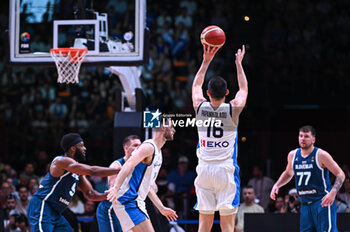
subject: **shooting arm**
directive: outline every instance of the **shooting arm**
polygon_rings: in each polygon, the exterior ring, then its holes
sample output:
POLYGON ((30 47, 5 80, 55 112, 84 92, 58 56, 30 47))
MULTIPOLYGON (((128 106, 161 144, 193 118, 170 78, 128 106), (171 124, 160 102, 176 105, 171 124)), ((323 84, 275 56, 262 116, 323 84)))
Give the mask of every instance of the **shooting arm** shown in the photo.
POLYGON ((205 101, 202 90, 202 86, 204 82, 205 75, 210 64, 212 60, 219 48, 220 47, 207 47, 203 46, 204 51, 202 64, 201 65, 197 73, 193 82, 192 89, 192 96, 193 106, 196 111, 198 109, 197 108, 201 102, 205 101))
POLYGON ((193 106, 195 109, 196 110, 200 103, 204 101, 205 101, 202 90, 202 86, 204 82, 204 78, 210 62, 204 62, 204 59, 203 61, 200 68, 197 73, 193 82, 192 89, 192 96, 193 106))

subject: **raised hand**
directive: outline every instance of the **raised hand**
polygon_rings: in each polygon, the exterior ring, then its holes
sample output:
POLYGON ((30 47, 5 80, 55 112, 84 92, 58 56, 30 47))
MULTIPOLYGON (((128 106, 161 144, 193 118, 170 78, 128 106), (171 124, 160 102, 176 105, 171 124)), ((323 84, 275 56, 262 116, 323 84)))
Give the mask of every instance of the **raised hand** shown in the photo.
POLYGON ((245 47, 246 46, 242 45, 242 49, 238 49, 237 53, 234 55, 236 56, 235 63, 237 64, 241 64, 245 54, 245 47))
POLYGON ((207 46, 209 45, 203 45, 203 51, 204 49, 203 57, 203 61, 206 62, 211 62, 213 58, 217 52, 221 47, 207 46))

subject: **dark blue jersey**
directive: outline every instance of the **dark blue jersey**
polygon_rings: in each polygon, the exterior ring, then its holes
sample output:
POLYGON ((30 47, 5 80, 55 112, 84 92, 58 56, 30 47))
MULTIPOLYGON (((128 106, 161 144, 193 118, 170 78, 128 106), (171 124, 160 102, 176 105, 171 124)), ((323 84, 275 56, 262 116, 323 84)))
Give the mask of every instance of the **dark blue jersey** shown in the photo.
POLYGON ((311 154, 304 158, 302 157, 300 148, 296 150, 294 157, 293 164, 293 168, 295 176, 295 182, 298 193, 299 198, 302 203, 308 203, 316 201, 321 199, 332 189, 331 183, 329 177, 329 170, 325 168, 322 168, 317 159, 317 155, 319 151, 319 148, 315 147, 311 154))
MULTIPOLYGON (((54 177, 48 172, 41 182, 39 188, 35 193, 34 196, 44 201, 44 203, 48 203, 53 209, 59 213, 62 213, 67 207, 76 191, 80 177, 80 175, 74 173, 66 172, 62 176, 58 177, 54 177)), ((54 159, 64 156, 58 156, 54 159)))

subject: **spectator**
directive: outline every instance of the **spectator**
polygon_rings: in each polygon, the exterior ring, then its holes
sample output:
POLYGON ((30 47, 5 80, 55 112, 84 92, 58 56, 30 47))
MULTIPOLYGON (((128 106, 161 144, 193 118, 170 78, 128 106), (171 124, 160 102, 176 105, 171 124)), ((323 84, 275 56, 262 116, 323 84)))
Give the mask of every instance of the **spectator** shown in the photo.
POLYGON ((174 30, 171 26, 170 22, 169 21, 165 21, 164 26, 164 28, 160 31, 162 38, 164 41, 165 42, 169 45, 171 45, 173 43, 174 35, 174 30))
POLYGON ((174 192, 168 189, 168 183, 169 185, 168 178, 168 174, 166 169, 162 167, 159 172, 156 182, 156 184, 158 188, 157 194, 162 202, 165 206, 170 208, 175 209, 174 194, 174 192))
POLYGON ((3 171, 7 179, 8 178, 14 178, 16 177, 17 173, 11 166, 12 165, 6 164, 5 164, 3 168, 3 171))
POLYGON ((274 206, 275 206, 275 210, 274 213, 285 213, 287 212, 287 208, 284 203, 284 197, 282 196, 278 196, 276 199, 274 206))
POLYGON ((20 175, 21 176, 25 175, 27 177, 28 181, 28 183, 30 178, 34 178, 38 181, 39 181, 39 177, 38 176, 34 174, 35 168, 33 163, 27 163, 25 166, 23 173, 22 171, 20 175))
POLYGON ((49 85, 48 83, 45 83, 40 89, 41 94, 42 98, 46 101, 53 101, 56 97, 56 92, 54 91, 56 91, 54 87, 49 85))
POLYGON ((49 112, 52 118, 54 119, 61 118, 59 119, 64 119, 66 117, 68 110, 66 104, 62 103, 60 97, 57 97, 55 102, 51 104, 49 108, 49 112))
POLYGON ((187 14, 187 10, 184 6, 182 9, 181 7, 181 12, 180 14, 176 16, 175 21, 175 26, 179 26, 180 22, 181 23, 187 28, 193 27, 192 26, 192 18, 187 14))
POLYGON ((29 225, 27 217, 23 214, 18 214, 12 211, 11 210, 9 217, 9 221, 8 225, 5 228, 5 232, 26 232, 30 231, 29 225))
POLYGON ((45 134, 47 130, 48 126, 47 118, 46 120, 44 117, 44 113, 41 111, 39 112, 33 116, 33 119, 31 123, 31 126, 34 133, 39 136, 45 134))
POLYGON ((337 213, 347 213, 349 212, 349 208, 346 203, 347 202, 342 201, 337 195, 336 199, 337 211, 337 213))
POLYGON ((89 200, 85 202, 84 207, 84 211, 82 214, 78 214, 78 219, 86 219, 82 221, 80 223, 82 232, 87 232, 92 231, 90 228, 96 211, 96 207, 95 202, 89 200))
POLYGON ((187 46, 189 41, 189 38, 187 29, 182 22, 180 22, 176 29, 173 40, 172 39, 170 47, 171 51, 171 55, 174 57, 179 57, 180 54, 182 54, 187 46))
POLYGON ((16 200, 15 196, 14 196, 10 194, 6 197, 6 201, 5 208, 1 209, 0 210, 2 210, 3 217, 4 219, 3 223, 4 225, 5 231, 9 231, 10 226, 13 225, 13 217, 11 220, 12 224, 10 224, 10 215, 14 215, 15 214, 20 215, 20 212, 14 208, 16 208, 16 200))
POLYGON ((264 209, 259 205, 254 202, 255 198, 256 198, 255 194, 254 189, 253 187, 248 185, 242 189, 243 201, 244 201, 240 206, 236 217, 237 221, 236 227, 236 232, 243 232, 244 230, 244 214, 247 213, 264 213, 264 209))
POLYGON ((174 106, 176 110, 180 111, 181 110, 185 107, 186 97, 186 96, 188 97, 184 88, 181 88, 180 83, 181 82, 176 81, 175 84, 175 89, 170 92, 170 96, 172 97, 173 101, 173 106, 174 106))
POLYGON ((4 208, 6 205, 7 197, 11 192, 11 188, 10 184, 6 181, 3 181, 1 185, 0 196, 0 208, 4 208))
POLYGON ((27 207, 29 202, 28 195, 28 188, 25 186, 20 186, 19 189, 19 195, 20 199, 17 203, 16 208, 20 213, 25 215, 26 217, 27 215, 27 207))
POLYGON ((270 192, 274 184, 274 182, 271 178, 264 176, 263 175, 263 171, 259 166, 255 166, 253 169, 253 178, 252 178, 248 181, 248 185, 252 186, 254 189, 255 194, 256 192, 256 196, 259 201, 258 203, 266 210, 269 202, 270 196, 270 192))
POLYGON ((193 183, 196 176, 196 174, 194 171, 188 170, 188 165, 189 161, 187 157, 185 156, 180 156, 178 160, 178 166, 176 170, 173 170, 169 172, 168 178, 169 186, 173 185, 174 186, 169 188, 173 189, 175 193, 189 193, 193 187, 193 183))
POLYGON ((93 176, 95 177, 89 177, 88 179, 93 185, 96 191, 97 191, 101 193, 103 193, 104 192, 106 188, 107 178, 105 177, 97 177, 93 176))
POLYGON ((37 115, 41 115, 44 118, 48 117, 47 116, 47 104, 43 99, 40 92, 33 92, 34 96, 35 94, 34 100, 31 105, 30 109, 31 113, 32 114, 34 118, 38 118, 37 115))
POLYGON ((196 174, 194 171, 188 170, 188 165, 189 159, 185 156, 180 156, 178 160, 178 168, 169 172, 168 179, 168 187, 170 195, 174 195, 176 210, 180 218, 186 217, 188 214, 188 207, 190 199, 191 193, 190 193, 193 188, 194 184, 194 180, 196 176, 196 174))
POLYGON ((350 208, 350 177, 346 177, 346 179, 345 179, 343 187, 344 187, 344 192, 340 193, 338 193, 338 198, 344 202, 345 202, 348 208, 350 208))
POLYGON ((158 189, 157 193, 160 197, 161 200, 161 196, 166 195, 168 190, 167 185, 168 187, 168 174, 166 169, 162 167, 159 172, 156 182, 158 189))
POLYGON ((179 5, 181 8, 184 7, 188 10, 187 11, 188 15, 192 16, 196 11, 197 9, 197 3, 195 1, 191 0, 182 0, 179 5))
POLYGON ((297 194, 297 190, 294 188, 289 190, 288 195, 285 196, 285 204, 287 208, 287 212, 295 213, 299 213, 300 211, 300 202, 297 194))
POLYGON ((29 177, 25 174, 21 174, 19 178, 19 185, 27 186, 29 183, 29 177))
POLYGON ((15 196, 18 201, 19 199, 19 194, 17 190, 16 191, 16 186, 14 182, 17 181, 12 178, 7 178, 6 181, 10 186, 10 190, 9 194, 11 194, 15 196))
POLYGON ((32 196, 36 191, 39 187, 39 182, 36 180, 38 179, 32 178, 29 179, 28 188, 28 199, 30 200, 32 196))
POLYGON ((74 195, 68 207, 73 213, 78 214, 83 214, 84 212, 84 204, 80 199, 78 195, 76 195, 78 194, 74 195))
POLYGON ((165 25, 165 22, 167 22, 171 24, 172 23, 172 19, 170 15, 169 15, 165 9, 160 9, 160 13, 156 20, 158 28, 159 28, 159 32, 160 31, 162 30, 164 25, 165 25))

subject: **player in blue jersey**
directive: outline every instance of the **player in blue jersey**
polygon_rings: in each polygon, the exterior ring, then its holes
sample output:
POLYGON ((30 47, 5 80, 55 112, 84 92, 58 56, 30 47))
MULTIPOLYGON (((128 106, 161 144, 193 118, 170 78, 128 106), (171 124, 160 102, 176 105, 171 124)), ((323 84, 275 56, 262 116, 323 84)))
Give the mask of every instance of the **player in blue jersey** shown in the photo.
MULTIPOLYGON (((97 208, 96 215, 100 232, 121 232, 122 230, 118 219, 114 212, 112 205, 108 200, 104 200, 99 203, 97 208)), ((126 161, 130 158, 131 154, 141 143, 141 141, 139 137, 135 135, 131 135, 126 137, 123 141, 123 145, 125 156, 121 158, 114 161, 110 166, 110 168, 116 168, 118 169, 122 167, 126 161)), ((114 182, 117 176, 118 175, 110 176, 108 178, 107 190, 110 186, 114 186, 114 182)))
POLYGON ((80 135, 75 133, 70 133, 63 136, 61 140, 61 146, 64 151, 64 155, 55 157, 51 164, 50 169, 40 184, 39 188, 31 199, 27 208, 27 214, 32 232, 40 231, 41 232, 68 232, 73 230, 66 219, 62 216, 62 212, 67 208, 71 200, 77 189, 83 192, 85 196, 88 200, 97 201, 106 200, 106 195, 98 192, 93 189, 91 184, 84 175, 105 177, 106 176, 115 175, 120 169, 86 165, 78 162, 85 160, 86 147, 80 135))
POLYGON ((157 196, 153 187, 160 168, 162 164, 162 156, 161 149, 167 140, 168 141, 173 140, 175 129, 172 127, 161 125, 160 129, 154 129, 153 138, 143 142, 139 148, 133 152, 132 156, 126 161, 116 179, 114 186, 107 191, 109 193, 107 197, 109 201, 113 202, 113 208, 121 224, 123 231, 126 232, 131 230, 135 232, 153 232, 154 230, 146 210, 145 201, 147 195, 160 212, 163 215, 169 220, 176 220, 177 216, 174 210, 165 207, 157 196))
POLYGON ((304 126, 299 129, 299 144, 300 148, 295 149, 289 152, 288 157, 288 162, 287 167, 271 190, 270 196, 274 201, 280 187, 286 185, 295 175, 295 184, 301 204, 300 227, 300 232, 325 232, 337 232, 336 205, 335 198, 345 179, 345 175, 341 169, 328 152, 319 148, 314 146, 316 133, 312 126, 304 126), (332 187, 329 177, 330 171, 336 178, 332 187))
POLYGON ((237 213, 240 199, 240 187, 239 168, 237 164, 237 141, 238 135, 237 131, 240 113, 241 113, 246 103, 248 92, 248 84, 242 64, 245 53, 245 46, 237 50, 235 62, 237 71, 237 78, 239 89, 234 98, 229 103, 225 103, 225 97, 229 94, 226 81, 221 77, 217 76, 211 77, 208 86, 207 94, 209 97, 210 101, 206 101, 204 97, 202 88, 207 70, 219 47, 210 47, 204 46, 204 51, 202 64, 195 77, 192 88, 192 100, 194 109, 196 112, 196 119, 203 121, 213 118, 221 121, 219 126, 217 125, 202 128, 198 127, 198 131, 199 143, 197 147, 197 156, 199 160, 197 168, 197 176, 195 183, 197 202, 194 208, 199 211, 199 232, 210 232, 213 224, 215 210, 220 212, 220 227, 223 232, 229 232, 234 230, 235 217, 237 213))

